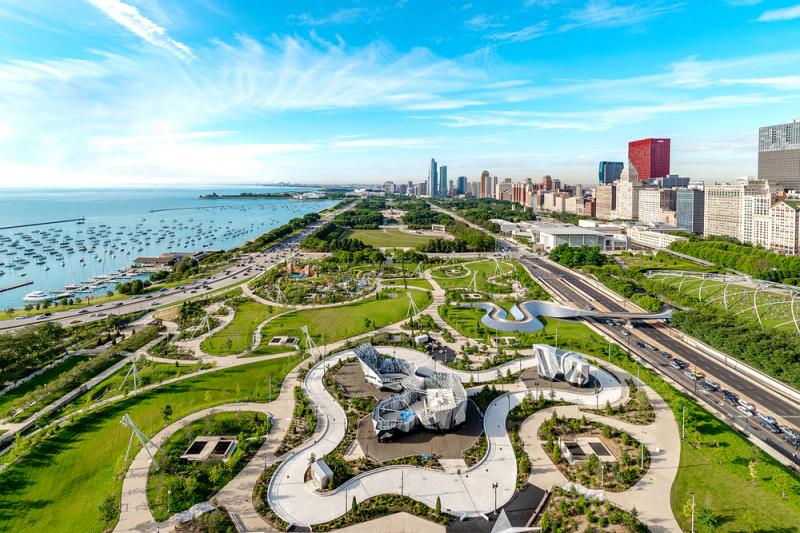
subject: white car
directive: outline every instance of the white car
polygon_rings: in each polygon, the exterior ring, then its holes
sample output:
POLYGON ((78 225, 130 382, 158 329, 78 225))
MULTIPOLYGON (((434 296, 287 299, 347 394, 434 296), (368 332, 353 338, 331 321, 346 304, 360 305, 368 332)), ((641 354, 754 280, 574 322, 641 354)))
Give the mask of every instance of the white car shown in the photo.
POLYGON ((753 416, 753 411, 747 408, 743 405, 738 405, 737 408, 739 411, 748 416, 753 416))

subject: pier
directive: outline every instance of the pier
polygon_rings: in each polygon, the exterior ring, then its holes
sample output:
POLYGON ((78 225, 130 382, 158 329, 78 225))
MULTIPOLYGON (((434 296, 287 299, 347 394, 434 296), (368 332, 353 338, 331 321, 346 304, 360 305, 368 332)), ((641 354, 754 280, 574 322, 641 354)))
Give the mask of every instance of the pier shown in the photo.
POLYGON ((82 218, 69 219, 36 223, 24 224, 1 227, 0 226, 0 230, 5 230, 22 228, 38 226, 59 224, 63 223, 76 222, 85 222, 85 217, 80 217, 82 218))
POLYGON ((0 293, 9 291, 23 287, 28 286, 33 284, 33 281, 24 281, 26 282, 21 282, 13 285, 2 287, 0 287, 0 293))

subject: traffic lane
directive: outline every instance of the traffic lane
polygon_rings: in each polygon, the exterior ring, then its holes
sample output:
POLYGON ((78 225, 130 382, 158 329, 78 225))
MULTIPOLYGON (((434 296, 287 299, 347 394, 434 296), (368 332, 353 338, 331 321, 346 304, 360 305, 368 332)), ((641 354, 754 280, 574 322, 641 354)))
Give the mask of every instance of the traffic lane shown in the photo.
MULTIPOLYGON (((765 443, 786 457, 795 460, 795 448, 778 434, 774 434, 766 430, 759 425, 757 416, 746 416, 735 407, 724 401, 719 393, 713 393, 698 384, 698 380, 694 380, 687 377, 682 370, 676 369, 670 365, 666 359, 656 355, 652 350, 642 349, 632 344, 629 351, 652 366, 657 368, 684 389, 692 392, 697 396, 701 396, 708 404, 722 415, 724 421, 730 424, 734 421, 739 421, 746 431, 765 443)), ((598 324, 612 338, 622 345, 628 344, 620 339, 620 334, 612 328, 598 324)))
POLYGON ((733 387, 738 391, 766 409, 796 424, 800 418, 798 411, 791 403, 756 385, 752 382, 724 365, 693 350, 687 350, 686 345, 663 332, 659 328, 649 324, 644 324, 638 328, 644 336, 650 337, 654 341, 662 345, 674 355, 699 368, 733 387))

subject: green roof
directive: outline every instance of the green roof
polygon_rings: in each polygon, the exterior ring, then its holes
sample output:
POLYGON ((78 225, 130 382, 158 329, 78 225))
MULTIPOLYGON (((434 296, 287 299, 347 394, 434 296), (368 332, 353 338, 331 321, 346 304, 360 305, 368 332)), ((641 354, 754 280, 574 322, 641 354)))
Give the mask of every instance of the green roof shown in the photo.
POLYGON ((796 210, 800 210, 800 200, 784 200, 784 203, 790 207, 796 210))

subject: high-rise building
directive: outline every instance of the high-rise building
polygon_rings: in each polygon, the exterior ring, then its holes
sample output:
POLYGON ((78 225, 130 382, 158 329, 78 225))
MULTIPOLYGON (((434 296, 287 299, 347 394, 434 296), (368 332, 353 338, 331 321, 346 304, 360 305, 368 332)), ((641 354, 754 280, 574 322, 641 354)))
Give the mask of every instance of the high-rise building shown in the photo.
POLYGON ((640 181, 646 181, 652 178, 664 177, 670 174, 670 139, 666 138, 650 138, 642 140, 629 142, 629 165, 635 166, 640 181))
POLYGON ((553 181, 551 177, 552 176, 546 175, 542 177, 540 189, 546 191, 554 190, 553 189, 553 181))
POLYGON ((770 210, 771 228, 770 249, 775 252, 792 255, 800 255, 800 200, 785 200, 775 204, 770 210))
POLYGON ((645 223, 659 223, 661 220, 661 190, 653 187, 640 187, 638 190, 638 220, 645 223))
POLYGON ((558 179, 553 179, 552 181, 553 185, 552 186, 554 191, 561 191, 561 181, 558 179))
POLYGON ((684 189, 678 189, 676 195, 676 210, 677 226, 687 230, 696 234, 703 234, 704 230, 704 190, 696 188, 686 188, 684 189))
POLYGON ((636 220, 639 216, 639 190, 641 187, 636 167, 629 163, 622 173, 619 180, 616 185, 616 209, 613 217, 625 220, 636 220))
POLYGON ((467 194, 468 181, 466 176, 458 176, 457 181, 456 190, 459 195, 467 194))
POLYGON ((618 180, 623 169, 624 165, 622 162, 617 162, 601 161, 599 164, 599 168, 598 175, 600 184, 608 184, 618 180))
POLYGON ((598 219, 607 220, 611 220, 614 218, 616 209, 616 190, 617 188, 615 183, 610 183, 597 186, 595 189, 595 214, 598 219))
POLYGON ((467 183, 467 194, 474 198, 478 198, 482 196, 481 181, 473 181, 467 183))
POLYGON ((783 189, 800 189, 800 120, 795 120, 790 123, 776 125, 759 128, 758 178, 774 184, 783 189))
POLYGON ((506 200, 510 201, 512 197, 512 181, 509 177, 495 184, 494 198, 500 200, 506 200))
POLYGON ((492 177, 488 171, 484 170, 481 175, 480 182, 481 187, 481 191, 480 196, 484 198, 493 198, 495 190, 495 185, 497 181, 497 177, 492 177))
POLYGON ((437 162, 432 158, 430 163, 430 167, 428 176, 427 189, 427 194, 432 197, 438 196, 438 175, 437 162))
POLYGON ((439 169, 439 182, 437 191, 439 196, 446 196, 449 190, 448 186, 447 171, 447 165, 441 165, 439 169))

